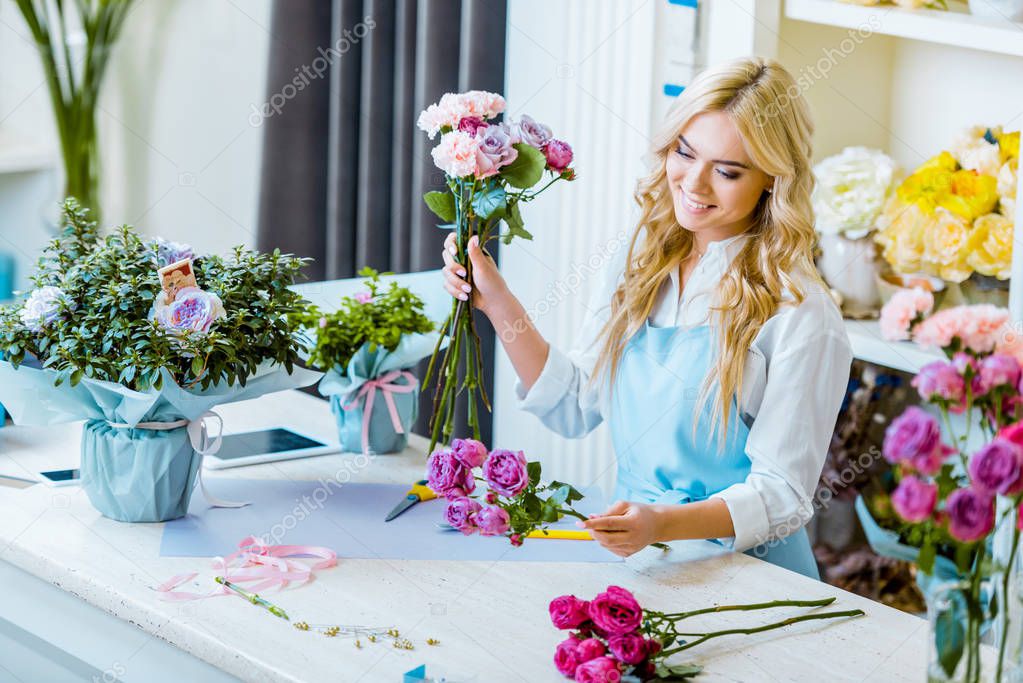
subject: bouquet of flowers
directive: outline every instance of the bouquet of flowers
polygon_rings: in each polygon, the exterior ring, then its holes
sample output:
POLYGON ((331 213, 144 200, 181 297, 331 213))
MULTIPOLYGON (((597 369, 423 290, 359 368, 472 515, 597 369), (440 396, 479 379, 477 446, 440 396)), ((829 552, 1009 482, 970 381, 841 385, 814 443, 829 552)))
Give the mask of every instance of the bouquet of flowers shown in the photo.
POLYGON ((627 676, 643 681, 677 681, 696 677, 703 668, 694 664, 667 664, 667 659, 711 639, 727 635, 757 633, 780 628, 803 621, 860 616, 865 613, 858 609, 842 611, 804 614, 761 626, 694 632, 679 623, 700 615, 733 611, 748 611, 790 606, 815 608, 832 604, 836 598, 817 600, 781 600, 757 604, 723 605, 681 612, 668 613, 643 608, 631 592, 618 586, 610 586, 588 602, 573 595, 563 595, 549 602, 549 612, 553 625, 558 629, 571 631, 569 637, 558 645, 554 657, 554 665, 562 675, 579 683, 602 683, 626 680, 627 676))
POLYGON ((18 424, 47 425, 85 419, 82 444, 82 484, 94 506, 106 516, 123 521, 161 521, 185 515, 203 457, 219 449, 220 435, 210 441, 205 421, 216 404, 252 398, 265 393, 312 384, 320 375, 294 366, 299 360, 298 326, 291 318, 306 303, 290 289, 304 261, 278 252, 262 254, 238 248, 230 256, 196 255, 190 247, 160 240, 145 240, 129 226, 121 226, 103 239, 74 199, 64 203, 65 229, 44 251, 33 279, 35 287, 26 301, 0 307, 0 382, 0 399, 18 424))
POLYGON ((1023 496, 1023 368, 1023 339, 1009 326, 1008 311, 985 305, 952 308, 930 315, 929 293, 918 291, 899 294, 882 313, 882 326, 891 338, 911 338, 922 344, 942 349, 948 359, 923 366, 912 382, 924 401, 935 406, 947 429, 944 442, 938 418, 919 407, 910 407, 887 427, 882 454, 893 465, 898 484, 890 496, 890 505, 901 521, 897 530, 909 545, 920 547, 917 563, 921 571, 929 575, 935 572, 936 559, 953 560, 962 579, 955 584, 951 602, 962 607, 931 616, 938 670, 931 673, 973 682, 981 679, 980 636, 988 624, 997 620, 998 654, 996 680, 1002 680, 1011 621, 1019 625, 1018 598, 1009 582, 1017 570, 1023 496), (978 448, 969 439, 969 429, 958 435, 948 415, 965 412, 969 424, 979 423, 984 441, 978 448), (993 531, 1001 521, 1010 532, 1007 554, 998 558, 992 551, 993 531))
POLYGON ((407 288, 392 281, 387 289, 383 289, 378 272, 367 267, 358 272, 365 280, 366 290, 344 298, 336 312, 324 313, 313 305, 300 313, 297 320, 315 333, 308 363, 326 373, 319 386, 320 393, 328 397, 339 428, 340 442, 347 452, 399 453, 407 444, 407 434, 418 414, 417 380, 408 369, 429 354, 435 343, 434 323, 425 315, 423 301, 407 288), (384 401, 384 411, 374 400, 379 389, 384 401))
MULTIPOLYGON (((473 270, 467 255, 470 238, 477 237, 481 248, 497 236, 501 221, 509 230, 501 236, 506 245, 514 238, 532 239, 525 229, 519 205, 531 201, 558 180, 574 180, 573 151, 567 143, 553 137, 550 128, 524 115, 517 121, 494 121, 506 109, 503 96, 478 90, 459 94, 448 93, 420 114, 417 126, 431 137, 442 136, 432 153, 436 166, 445 172, 447 191, 430 191, 423 196, 427 205, 443 222, 441 229, 455 232, 458 260, 465 264, 467 284, 473 285, 473 270), (535 187, 546 178, 542 187, 535 187)), ((438 373, 431 420, 431 453, 438 442, 451 440, 456 394, 465 391, 468 399, 468 423, 479 440, 478 400, 489 410, 490 406, 482 379, 482 354, 469 303, 457 299, 454 303, 434 352, 423 384, 429 384, 435 369, 438 373), (441 338, 451 341, 441 359, 441 338), (464 376, 459 378, 459 364, 464 359, 464 376)))
POLYGON ((427 480, 429 488, 449 501, 445 513, 445 520, 452 527, 467 535, 479 533, 485 536, 507 536, 512 544, 518 546, 531 534, 543 529, 546 524, 557 522, 566 515, 584 520, 588 517, 573 509, 571 504, 583 498, 582 494, 570 485, 555 481, 548 484, 541 484, 541 463, 527 462, 524 453, 501 449, 488 450, 481 442, 471 439, 454 439, 449 447, 432 452, 427 464, 427 480), (477 481, 485 482, 488 488, 484 496, 485 506, 473 495, 477 481), (476 475, 478 469, 483 476, 476 475))
POLYGON ((883 248, 883 256, 896 272, 908 274, 925 273, 955 283, 963 282, 975 272, 1002 280, 1009 279, 1019 153, 1019 132, 1003 133, 1000 128, 974 128, 964 133, 954 142, 951 151, 944 151, 923 164, 902 182, 878 219, 875 239, 883 248))
POLYGON ((815 227, 819 233, 827 235, 841 235, 854 240, 864 237, 874 230, 876 221, 890 194, 898 166, 892 158, 882 152, 862 147, 847 147, 840 153, 822 160, 814 169, 816 180, 812 198, 816 220, 815 227))

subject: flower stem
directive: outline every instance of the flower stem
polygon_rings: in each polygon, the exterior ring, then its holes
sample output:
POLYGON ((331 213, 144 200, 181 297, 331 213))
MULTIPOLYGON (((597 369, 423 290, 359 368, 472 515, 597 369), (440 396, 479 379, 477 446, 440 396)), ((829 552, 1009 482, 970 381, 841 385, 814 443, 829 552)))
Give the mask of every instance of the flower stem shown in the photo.
POLYGON ((674 622, 702 614, 732 611, 748 611, 780 607, 794 606, 799 607, 818 607, 830 605, 835 601, 835 596, 817 600, 778 600, 769 602, 732 605, 722 605, 685 612, 673 613, 648 612, 648 614, 663 620, 674 622))
POLYGON ((1011 574, 1015 569, 1015 560, 1021 531, 1016 527, 1013 532, 1011 547, 1006 566, 1003 570, 1002 585, 1002 595, 1000 600, 1002 615, 1002 631, 1000 635, 999 653, 998 657, 995 680, 999 682, 1002 678, 1003 665, 1006 647, 1009 636, 1009 607, 1010 603, 1009 592, 1009 586, 1011 574))

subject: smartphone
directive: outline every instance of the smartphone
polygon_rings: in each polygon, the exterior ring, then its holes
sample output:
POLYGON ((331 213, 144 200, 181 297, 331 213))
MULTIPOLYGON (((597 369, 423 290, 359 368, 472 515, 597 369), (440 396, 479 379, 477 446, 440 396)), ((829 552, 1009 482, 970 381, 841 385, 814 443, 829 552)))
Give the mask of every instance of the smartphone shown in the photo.
POLYGON ((80 469, 65 469, 61 470, 45 471, 40 473, 44 483, 53 486, 64 486, 80 484, 80 469))
POLYGON ((220 449, 214 454, 204 458, 204 466, 208 469, 221 469, 340 452, 340 445, 333 446, 286 428, 281 427, 269 429, 223 436, 220 449))

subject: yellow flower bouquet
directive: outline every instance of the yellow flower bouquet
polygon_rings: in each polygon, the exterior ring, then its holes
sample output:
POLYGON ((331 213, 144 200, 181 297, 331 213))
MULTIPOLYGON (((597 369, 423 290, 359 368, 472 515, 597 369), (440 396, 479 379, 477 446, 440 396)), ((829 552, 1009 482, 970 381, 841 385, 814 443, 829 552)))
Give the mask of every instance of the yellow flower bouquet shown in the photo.
POLYGON ((975 127, 965 131, 954 140, 951 148, 928 160, 900 183, 877 220, 875 240, 882 248, 884 258, 895 272, 906 275, 927 274, 952 283, 961 283, 976 273, 1005 281, 1010 277, 1019 151, 1019 132, 1003 133, 1000 128, 975 127))

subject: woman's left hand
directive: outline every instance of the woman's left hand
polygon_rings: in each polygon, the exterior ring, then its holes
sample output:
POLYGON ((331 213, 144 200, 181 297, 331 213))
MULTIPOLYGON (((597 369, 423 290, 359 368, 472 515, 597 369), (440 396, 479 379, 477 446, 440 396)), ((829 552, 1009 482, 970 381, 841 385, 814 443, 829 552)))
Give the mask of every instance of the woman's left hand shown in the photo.
POLYGON ((660 516, 657 506, 625 501, 617 501, 602 514, 590 516, 589 520, 577 522, 578 526, 589 530, 594 539, 617 556, 626 557, 660 540, 658 536, 660 531, 660 516))

